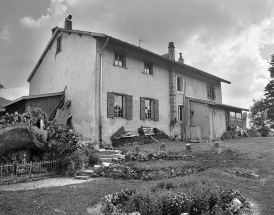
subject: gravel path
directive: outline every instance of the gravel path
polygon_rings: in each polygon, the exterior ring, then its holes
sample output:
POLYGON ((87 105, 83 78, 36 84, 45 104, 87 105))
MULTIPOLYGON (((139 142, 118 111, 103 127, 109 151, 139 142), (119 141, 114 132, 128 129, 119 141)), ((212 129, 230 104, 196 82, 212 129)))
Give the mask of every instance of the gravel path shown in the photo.
POLYGON ((0 187, 0 191, 11 191, 26 190, 37 189, 46 187, 50 187, 63 186, 67 185, 83 183, 89 181, 93 180, 95 179, 83 180, 79 180, 71 178, 47 178, 49 179, 45 179, 31 182, 12 184, 6 185, 1 185, 0 187))

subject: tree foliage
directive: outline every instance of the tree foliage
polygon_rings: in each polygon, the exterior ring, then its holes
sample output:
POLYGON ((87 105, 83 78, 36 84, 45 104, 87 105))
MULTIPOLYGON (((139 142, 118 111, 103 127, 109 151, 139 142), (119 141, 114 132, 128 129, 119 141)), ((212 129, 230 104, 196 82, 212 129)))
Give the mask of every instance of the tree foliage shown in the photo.
POLYGON ((269 128, 272 127, 271 121, 269 118, 269 111, 267 102, 265 99, 261 99, 257 100, 253 99, 254 104, 250 107, 250 112, 249 117, 253 123, 253 128, 254 128, 259 131, 262 135, 263 136, 267 136, 269 131, 269 128))

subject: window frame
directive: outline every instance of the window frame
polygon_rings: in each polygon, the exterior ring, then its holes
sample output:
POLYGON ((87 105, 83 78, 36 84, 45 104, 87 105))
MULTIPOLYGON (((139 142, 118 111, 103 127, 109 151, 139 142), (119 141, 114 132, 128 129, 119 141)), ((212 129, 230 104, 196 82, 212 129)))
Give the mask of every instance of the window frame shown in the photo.
POLYGON ((126 95, 117 93, 113 93, 114 95, 114 117, 117 118, 125 118, 126 112, 126 95), (115 110, 115 98, 117 97, 121 97, 122 101, 121 100, 122 104, 122 116, 119 116, 120 113, 118 112, 116 115, 117 110, 115 110))
POLYGON ((148 120, 159 121, 159 100, 147 97, 140 97, 140 119, 143 120, 148 120), (146 100, 149 100, 150 102, 151 109, 150 110, 150 117, 147 117, 146 108, 146 100))
POLYGON ((183 105, 182 104, 178 104, 177 109, 177 115, 178 121, 183 121, 183 105), (181 107, 181 111, 180 109, 181 107))
POLYGON ((122 68, 127 68, 126 59, 126 53, 116 50, 114 50, 114 57, 113 66, 116 66, 122 68), (123 61, 120 60, 119 55, 122 55, 123 57, 123 61), (117 61, 116 59, 116 55, 115 57, 116 53, 118 55, 118 59, 117 61), (122 66, 120 65, 119 64, 119 62, 122 62, 122 66), (118 64, 116 64, 116 61, 118 62, 118 64))
POLYGON ((123 118, 129 120, 131 120, 133 116, 133 96, 121 93, 112 92, 108 92, 107 95, 107 117, 110 118, 123 118), (117 116, 115 112, 115 96, 122 96, 123 114, 122 116, 117 116))
POLYGON ((144 61, 144 65, 143 74, 152 75, 153 75, 153 63, 152 62, 144 61), (147 69, 149 72, 146 72, 147 69), (152 68, 149 68, 150 67, 152 68))
POLYGON ((184 93, 184 80, 182 76, 177 75, 176 78, 176 90, 177 92, 184 93))
POLYGON ((56 49, 56 54, 60 53, 62 50, 62 35, 58 37, 57 36, 56 42, 57 40, 56 49))
POLYGON ((207 98, 211 100, 216 100, 216 90, 214 86, 212 85, 214 84, 207 84, 206 87, 207 98))

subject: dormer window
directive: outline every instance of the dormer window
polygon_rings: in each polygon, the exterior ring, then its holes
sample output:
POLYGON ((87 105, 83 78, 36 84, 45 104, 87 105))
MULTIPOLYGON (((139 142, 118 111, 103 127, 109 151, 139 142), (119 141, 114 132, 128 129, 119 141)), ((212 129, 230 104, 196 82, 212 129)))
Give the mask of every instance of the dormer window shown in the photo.
POLYGON ((126 67, 126 58, 125 54, 117 51, 115 51, 114 54, 114 65, 117 66, 122 67, 126 67))
POLYGON ((62 36, 61 36, 57 38, 57 45, 56 50, 56 54, 62 51, 62 36))

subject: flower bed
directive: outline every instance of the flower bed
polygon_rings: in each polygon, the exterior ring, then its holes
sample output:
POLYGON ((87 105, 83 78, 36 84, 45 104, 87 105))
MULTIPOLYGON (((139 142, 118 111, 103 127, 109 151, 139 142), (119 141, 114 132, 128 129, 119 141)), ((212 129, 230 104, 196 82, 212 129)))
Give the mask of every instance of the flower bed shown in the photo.
POLYGON ((205 214, 252 214, 252 204, 245 199, 239 192, 229 189, 223 189, 205 181, 200 181, 196 182, 181 183, 167 182, 160 182, 155 186, 132 190, 125 190, 106 196, 102 200, 101 212, 105 215, 119 215, 140 214, 144 215, 155 214, 164 214, 175 215, 185 213, 194 215, 205 214))
POLYGON ((135 168, 132 168, 128 166, 120 165, 110 165, 112 166, 100 167, 95 171, 97 177, 119 178, 126 179, 131 179, 150 180, 154 180, 168 178, 186 175, 206 170, 206 168, 204 167, 198 167, 188 166, 180 167, 172 168, 174 167, 163 168, 152 170, 147 170, 135 168))
POLYGON ((234 175, 243 177, 253 179, 258 179, 256 180, 260 179, 260 176, 253 170, 243 169, 237 168, 233 168, 235 169, 228 169, 227 172, 234 175))

